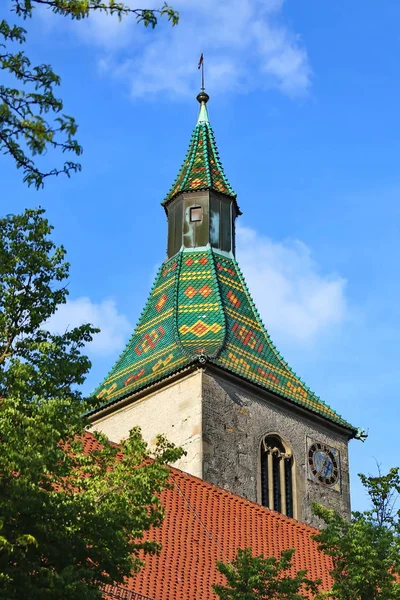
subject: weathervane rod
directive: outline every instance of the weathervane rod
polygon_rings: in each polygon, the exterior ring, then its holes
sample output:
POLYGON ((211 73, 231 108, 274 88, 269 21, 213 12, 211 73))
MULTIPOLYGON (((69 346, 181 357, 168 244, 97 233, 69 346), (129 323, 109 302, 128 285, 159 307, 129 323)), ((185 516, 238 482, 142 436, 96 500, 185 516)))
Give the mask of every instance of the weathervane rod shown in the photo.
POLYGON ((204 62, 203 53, 201 53, 201 54, 198 65, 198 69, 201 69, 201 90, 203 93, 205 89, 204 82, 204 62))

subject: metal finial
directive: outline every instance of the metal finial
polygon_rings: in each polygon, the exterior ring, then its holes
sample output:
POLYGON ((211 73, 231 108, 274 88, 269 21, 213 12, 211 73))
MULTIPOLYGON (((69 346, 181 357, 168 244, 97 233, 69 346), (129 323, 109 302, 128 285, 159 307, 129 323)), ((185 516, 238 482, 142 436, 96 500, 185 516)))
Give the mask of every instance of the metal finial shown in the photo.
POLYGON ((209 96, 203 89, 196 97, 198 101, 200 104, 204 102, 205 104, 207 103, 209 99, 209 96))

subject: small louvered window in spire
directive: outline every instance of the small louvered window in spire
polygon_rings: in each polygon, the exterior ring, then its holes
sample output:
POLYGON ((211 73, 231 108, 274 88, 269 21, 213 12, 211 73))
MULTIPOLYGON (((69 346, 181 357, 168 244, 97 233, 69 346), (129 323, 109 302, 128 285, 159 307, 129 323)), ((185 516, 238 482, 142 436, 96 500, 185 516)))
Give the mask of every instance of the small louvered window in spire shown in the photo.
POLYGON ((193 222, 200 222, 202 219, 202 208, 199 206, 195 206, 197 207, 191 207, 190 210, 190 221, 193 222))

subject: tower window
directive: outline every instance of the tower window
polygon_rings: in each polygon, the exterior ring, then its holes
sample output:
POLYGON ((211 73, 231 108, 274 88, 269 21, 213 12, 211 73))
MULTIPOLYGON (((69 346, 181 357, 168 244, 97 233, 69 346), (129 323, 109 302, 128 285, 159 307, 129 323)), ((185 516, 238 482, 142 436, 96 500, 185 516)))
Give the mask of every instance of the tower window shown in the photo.
POLYGON ((291 450, 286 448, 279 436, 269 435, 262 440, 261 447, 261 499, 262 505, 292 517, 294 513, 293 488, 293 456, 291 450))
POLYGON ((233 229, 232 210, 232 206, 231 202, 216 195, 211 195, 210 200, 210 242, 213 247, 229 252, 232 250, 232 235, 233 229))
POLYGON ((190 210, 190 221, 193 222, 200 222, 202 219, 202 208, 200 207, 191 207, 190 210))

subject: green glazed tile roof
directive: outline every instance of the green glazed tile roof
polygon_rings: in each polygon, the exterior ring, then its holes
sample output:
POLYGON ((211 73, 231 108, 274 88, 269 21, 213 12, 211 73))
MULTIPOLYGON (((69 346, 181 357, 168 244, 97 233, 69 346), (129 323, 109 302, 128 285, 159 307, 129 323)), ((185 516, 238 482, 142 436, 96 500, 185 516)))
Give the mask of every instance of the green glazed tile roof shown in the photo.
POLYGON ((188 151, 178 175, 174 183, 162 204, 166 206, 179 192, 207 189, 211 189, 235 198, 236 196, 225 175, 219 157, 213 131, 209 123, 205 105, 201 106, 199 120, 193 132, 188 151), (202 108, 204 112, 202 116, 202 108), (200 120, 202 118, 207 120, 200 120))
POLYGON ((104 406, 160 380, 196 362, 208 362, 224 369, 348 429, 356 430, 312 392, 293 372, 277 351, 261 321, 235 259, 209 248, 199 251, 184 250, 162 265, 136 329, 126 348, 105 380, 94 393, 104 401, 104 406))

